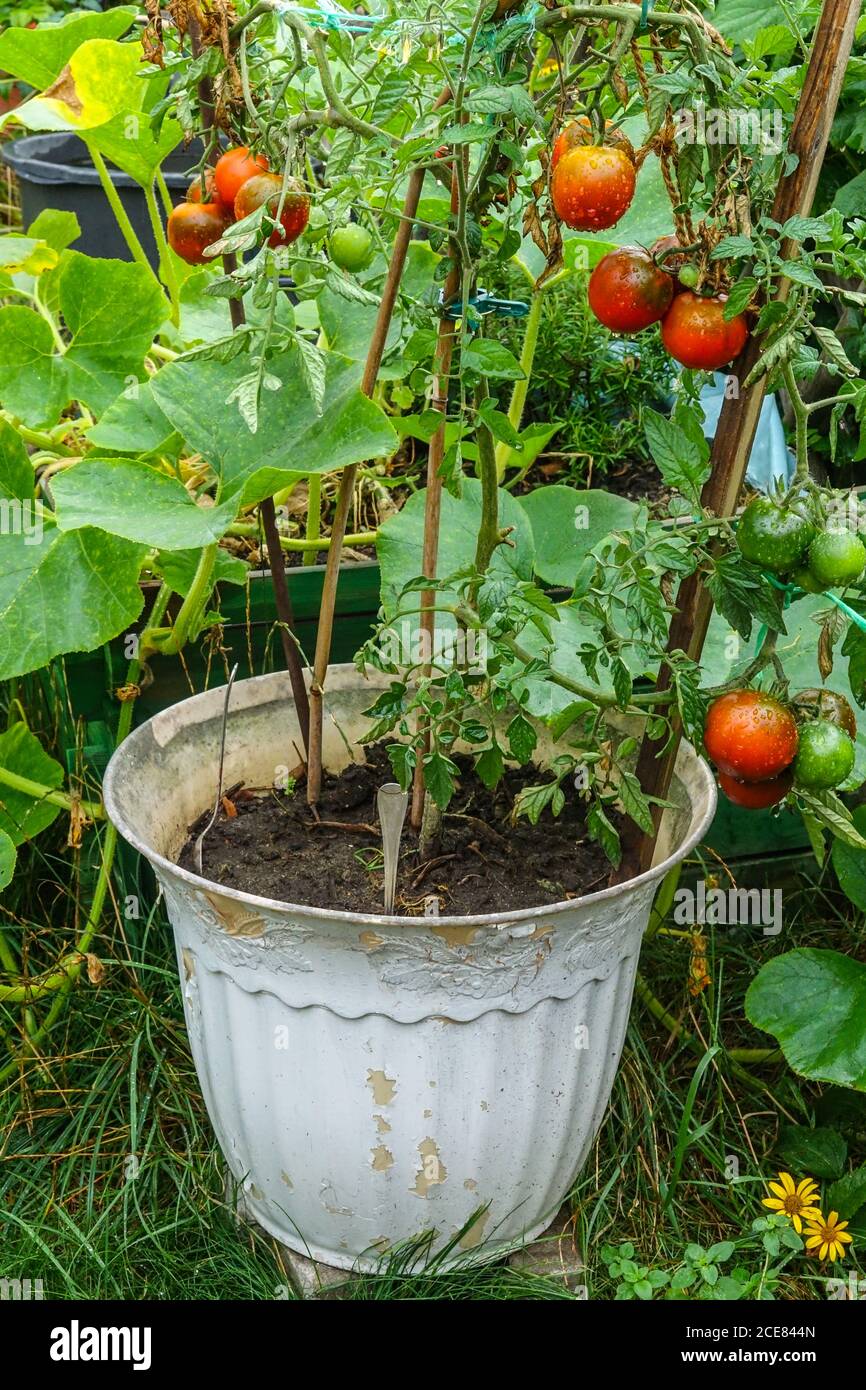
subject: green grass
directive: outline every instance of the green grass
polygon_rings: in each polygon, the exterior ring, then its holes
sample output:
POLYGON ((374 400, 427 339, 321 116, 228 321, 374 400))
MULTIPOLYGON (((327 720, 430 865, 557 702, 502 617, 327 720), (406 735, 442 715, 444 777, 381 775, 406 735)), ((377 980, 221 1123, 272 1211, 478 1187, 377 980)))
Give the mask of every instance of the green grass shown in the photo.
MULTIPOLYGON (((207 1117, 187 1044, 170 930, 160 907, 141 920, 122 915, 127 894, 149 901, 153 893, 135 881, 129 856, 123 855, 115 875, 113 906, 96 946, 101 984, 82 979, 44 1045, 0 1089, 0 1277, 43 1278, 46 1297, 93 1299, 269 1299, 291 1297, 278 1244, 236 1220, 225 1194, 223 1166, 207 1117)), ((720 1050, 696 1072, 702 1056, 715 1046, 766 1047, 743 1018, 743 994, 764 958, 797 944, 832 946, 863 955, 864 923, 839 894, 828 871, 817 879, 786 880, 784 932, 773 940, 744 931, 717 932, 708 944, 709 987, 695 999, 688 992, 689 942, 661 934, 645 944, 640 970, 652 990, 688 1033, 672 1036, 639 1001, 634 1005, 624 1057, 600 1134, 570 1198, 590 1298, 610 1299, 617 1290, 599 1253, 605 1244, 634 1243, 637 1261, 655 1268, 674 1269, 687 1242, 741 1241, 758 1215, 765 1182, 779 1165, 772 1151, 780 1124, 809 1124, 829 1113, 836 1101, 853 1163, 866 1158, 865 1098, 807 1086, 782 1063, 734 1071, 720 1050)), ((68 948, 86 907, 92 855, 65 848, 66 825, 60 824, 23 853, 26 872, 17 876, 17 897, 2 899, 3 923, 13 947, 36 972, 68 948)), ((417 1248, 407 1247, 384 1258, 379 1274, 358 1279, 347 1292, 352 1299, 537 1300, 572 1296, 561 1282, 500 1266, 415 1275, 405 1272, 417 1248)), ((765 1292, 784 1298, 825 1297, 816 1264, 797 1257, 765 1292)), ((0 1010, 7 1046, 20 1043, 27 1016, 0 1010)), ((754 1250, 747 1257, 756 1273, 772 1264, 754 1250)))

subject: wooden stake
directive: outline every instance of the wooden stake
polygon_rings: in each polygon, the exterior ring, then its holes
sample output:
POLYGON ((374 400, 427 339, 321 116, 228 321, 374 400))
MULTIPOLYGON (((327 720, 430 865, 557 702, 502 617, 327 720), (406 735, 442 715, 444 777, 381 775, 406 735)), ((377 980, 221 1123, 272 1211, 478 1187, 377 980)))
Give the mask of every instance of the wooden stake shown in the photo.
MULTIPOLYGON (((307 796, 309 804, 316 805, 320 794, 322 769, 323 703, 324 687, 330 658, 336 597, 343 543, 359 465, 351 465, 343 470, 336 502, 321 598, 316 648, 310 694, 310 738, 308 763, 307 796)), ((368 397, 372 395, 380 367, 402 277, 413 225, 426 172, 418 168, 410 175, 381 301, 361 383, 361 391, 368 397)))
MULTIPOLYGON (((437 575, 442 487, 440 472, 444 457, 449 376, 453 352, 456 324, 444 315, 439 321, 432 382, 431 408, 441 413, 442 422, 430 441, 426 475, 425 518, 422 557, 422 575, 433 579, 437 575)), ((423 665, 422 676, 430 676, 435 629, 435 590, 423 590, 420 597, 421 615, 422 652, 429 652, 431 660, 423 665)), ((414 772, 411 823, 416 830, 420 830, 423 817, 425 792, 423 776, 423 753, 429 746, 429 733, 419 754, 414 772)), ((455 265, 449 273, 444 286, 443 297, 446 305, 454 299, 460 287, 460 270, 455 265)))
MULTIPOLYGON (((810 59, 787 149, 800 157, 797 167, 780 181, 771 216, 781 224, 794 215, 809 216, 860 13, 859 0, 826 0, 814 37, 810 59)), ((737 504, 767 387, 766 375, 739 396, 724 401, 711 454, 711 471, 701 503, 716 515, 731 515, 737 504)), ((681 584, 667 642, 667 652, 684 652, 696 662, 700 659, 712 611, 712 600, 698 575, 692 575, 681 584)), ((669 746, 644 737, 635 771, 645 794, 666 799, 682 734, 676 726, 669 746)), ((661 809, 653 806, 654 836, 648 836, 630 823, 624 838, 622 863, 611 879, 623 883, 651 866, 661 809)), ((752 338, 733 366, 735 380, 744 381, 760 356, 760 345, 752 338)), ((670 687, 671 667, 663 662, 656 685, 658 692, 670 687)), ((791 282, 781 277, 776 284, 775 299, 786 300, 791 282)), ((788 259, 796 254, 796 245, 785 241, 780 254, 788 259)))

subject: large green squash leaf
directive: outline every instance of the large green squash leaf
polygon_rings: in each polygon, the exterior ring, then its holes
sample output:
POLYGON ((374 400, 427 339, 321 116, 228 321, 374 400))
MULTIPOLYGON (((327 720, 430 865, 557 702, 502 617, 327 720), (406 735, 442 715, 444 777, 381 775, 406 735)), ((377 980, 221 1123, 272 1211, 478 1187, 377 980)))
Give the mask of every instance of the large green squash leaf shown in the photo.
POLYGON ((76 252, 66 252, 67 259, 60 276, 59 289, 61 312, 73 338, 63 358, 68 371, 71 398, 84 400, 94 411, 100 412, 112 402, 130 377, 141 378, 144 357, 166 315, 166 302, 152 275, 141 265, 112 260, 93 259, 76 252))
POLYGON ((13 234, 0 235, 0 269, 10 274, 36 276, 56 265, 59 259, 56 251, 38 238, 13 234))
MULTIPOLYGON (((550 622, 553 649, 534 625, 527 625, 520 637, 520 645, 532 656, 542 658, 548 654, 551 667, 559 674, 608 694, 613 694, 612 682, 604 669, 600 669, 601 683, 591 681, 577 652, 584 643, 598 649, 600 642, 598 631, 582 620, 578 608, 570 601, 556 605, 560 620, 550 622)), ((519 667, 514 667, 513 693, 528 712, 539 719, 548 719, 575 702, 576 695, 545 677, 535 677, 525 680, 518 675, 519 667)))
POLYGON ((62 653, 92 650, 131 626, 141 611, 143 599, 138 580, 145 549, 91 528, 64 534, 47 518, 41 537, 14 535, 0 537, 0 681, 35 670, 62 653))
POLYGON ((531 521, 536 551, 535 572, 544 583, 574 588, 579 567, 588 553, 612 531, 627 530, 637 508, 637 503, 600 489, 580 490, 569 486, 557 484, 538 488, 519 500, 531 521))
POLYGON ((34 496, 35 476, 26 447, 14 428, 6 420, 0 420, 0 499, 15 500, 32 500, 34 496))
POLYGON ((147 546, 167 550, 199 549, 220 539, 235 518, 236 510, 233 502, 219 506, 198 506, 180 481, 142 462, 124 458, 112 459, 88 458, 57 476, 53 489, 57 510, 57 524, 62 531, 73 531, 90 526, 147 546))
POLYGON ((280 389, 261 392, 258 427, 252 434, 232 397, 252 367, 243 355, 228 363, 195 357, 168 363, 152 380, 152 392, 160 409, 193 450, 202 454, 220 476, 220 500, 236 499, 239 504, 253 504, 306 474, 332 472, 364 460, 387 456, 397 447, 397 436, 383 411, 359 391, 359 364, 332 355, 328 357, 326 391, 321 415, 317 414, 294 353, 268 365, 268 372, 280 381, 280 389))
POLYGON ((752 1024, 777 1038, 788 1063, 799 1074, 809 1079, 866 1090, 866 965, 834 950, 799 948, 772 959, 764 965, 746 993, 746 1014, 752 1024))
POLYGON ((68 401, 79 400, 100 414, 130 382, 142 378, 144 357, 166 314, 166 301, 149 270, 141 265, 116 260, 91 258, 68 250, 58 268, 58 304, 72 340, 62 353, 55 342, 49 325, 39 313, 18 304, 0 308, 0 395, 6 408, 32 428, 55 425, 68 401))
MULTIPOLYGON (((44 751, 39 741, 20 721, 0 735, 0 767, 52 789, 62 786, 64 778, 62 766, 44 751)), ((36 800, 3 784, 0 788, 0 829, 18 846, 50 825, 60 813, 60 807, 44 800, 36 800)))
POLYGON ((134 6, 116 8, 104 13, 74 13, 56 23, 40 25, 33 29, 9 27, 0 36, 0 69, 37 89, 43 89, 53 83, 76 50, 85 42, 92 39, 117 39, 128 30, 138 11, 134 6))
POLYGON ((7 887, 13 876, 16 860, 16 847, 9 835, 4 831, 0 830, 0 891, 7 887))
POLYGON ((160 163, 182 138, 181 128, 173 117, 167 117, 155 137, 148 113, 167 87, 167 74, 142 77, 140 51, 137 44, 123 44, 110 39, 94 38, 80 44, 50 86, 17 109, 11 117, 29 130, 74 132, 143 186, 151 184, 160 163))
MULTIPOLYGON (((378 533, 377 552, 381 569, 381 600, 387 616, 393 616, 397 610, 399 593, 409 581, 421 575, 426 490, 421 490, 410 497, 402 509, 383 524, 378 533)), ((458 500, 446 491, 442 496, 438 574, 443 577, 471 566, 474 561, 481 511, 481 486, 477 479, 463 479, 462 497, 458 500)), ((491 563, 490 575, 509 578, 513 581, 532 579, 534 552, 531 527, 524 511, 510 494, 499 489, 500 526, 513 528, 509 538, 514 545, 497 547, 491 563)), ((454 603, 457 596, 446 591, 437 595, 437 606, 454 603)), ((451 614, 443 614, 437 625, 449 629, 456 626, 451 614)), ((412 615, 408 620, 414 631, 418 624, 418 615, 412 615)), ((404 606, 417 607, 417 596, 404 606)))
POLYGON ((38 313, 22 305, 8 305, 0 309, 0 397, 4 407, 30 427, 48 426, 56 423, 69 399, 67 374, 63 360, 58 354, 50 326, 38 313))
MULTIPOLYGON (((778 0, 718 0, 712 22, 731 43, 740 43, 754 39, 761 29, 777 26, 787 26, 789 22, 787 7, 778 0)), ((795 14, 798 7, 796 3, 794 7, 795 14)))
POLYGON ((111 404, 88 434, 88 443, 98 449, 119 453, 142 454, 174 452, 173 444, 178 437, 164 414, 154 400, 150 380, 131 384, 111 404))

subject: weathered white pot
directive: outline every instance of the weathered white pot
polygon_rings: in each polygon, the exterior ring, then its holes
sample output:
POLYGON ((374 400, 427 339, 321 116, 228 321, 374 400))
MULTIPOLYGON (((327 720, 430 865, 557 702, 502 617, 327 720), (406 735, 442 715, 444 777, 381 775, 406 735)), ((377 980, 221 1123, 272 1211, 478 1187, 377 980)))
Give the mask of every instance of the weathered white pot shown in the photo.
MULTIPOLYGON (((215 1132, 251 1216, 286 1245, 337 1266, 371 1268, 382 1248, 435 1228, 440 1246, 486 1203, 487 1211, 462 1241, 462 1251, 487 1259, 533 1237, 547 1225, 583 1163, 605 1110, 623 1045, 640 945, 659 878, 699 842, 715 812, 715 783, 709 770, 688 745, 682 748, 671 798, 682 808, 668 816, 653 870, 627 884, 533 911, 438 919, 370 916, 288 904, 222 888, 176 866, 190 824, 214 798, 224 690, 214 689, 162 712, 129 736, 110 762, 105 781, 106 810, 119 831, 152 864, 165 895, 176 942, 192 1051, 215 1132)), ((296 762, 291 741, 300 742, 287 676, 278 673, 237 684, 232 694, 224 784, 271 785, 277 768, 296 762)), ((349 761, 342 733, 353 743, 366 725, 362 713, 388 678, 365 682, 352 667, 335 667, 329 675, 325 740, 325 764, 335 770, 349 761)))

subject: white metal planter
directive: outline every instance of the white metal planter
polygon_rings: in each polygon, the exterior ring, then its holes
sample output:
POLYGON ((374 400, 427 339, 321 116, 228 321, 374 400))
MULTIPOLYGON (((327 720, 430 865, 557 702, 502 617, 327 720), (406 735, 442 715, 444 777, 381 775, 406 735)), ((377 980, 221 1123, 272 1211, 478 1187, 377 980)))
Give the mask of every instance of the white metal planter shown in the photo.
MULTIPOLYGON (((265 900, 202 880, 174 863, 193 821, 214 797, 224 691, 216 688, 159 714, 132 734, 113 757, 104 782, 107 812, 122 835, 151 862, 164 892, 175 936, 193 1056, 217 1138, 251 1216, 286 1245, 336 1266, 371 1268, 386 1247, 435 1227, 438 1245, 452 1237, 481 1206, 488 1208, 462 1241, 462 1251, 487 1259, 537 1235, 551 1219, 585 1158, 605 1110, 623 1044, 640 944, 658 879, 699 842, 715 810, 715 783, 708 768, 687 745, 682 747, 671 797, 682 809, 668 814, 653 870, 627 884, 533 911, 441 919, 369 916, 265 900)), ((229 718, 224 784, 271 785, 278 768, 297 762, 291 740, 300 741, 287 677, 280 672, 235 685, 229 718)), ((329 672, 324 761, 334 770, 349 761, 343 736, 356 741, 378 687, 347 666, 329 672)))

